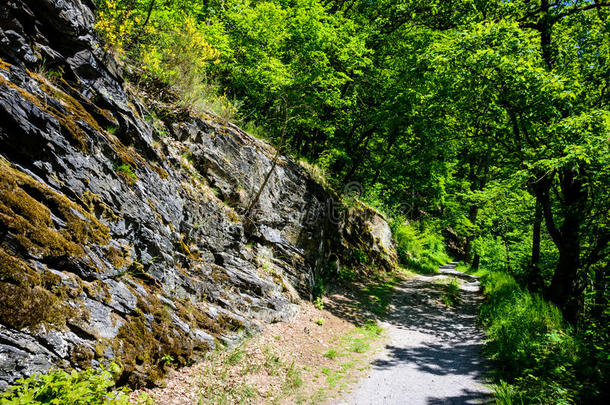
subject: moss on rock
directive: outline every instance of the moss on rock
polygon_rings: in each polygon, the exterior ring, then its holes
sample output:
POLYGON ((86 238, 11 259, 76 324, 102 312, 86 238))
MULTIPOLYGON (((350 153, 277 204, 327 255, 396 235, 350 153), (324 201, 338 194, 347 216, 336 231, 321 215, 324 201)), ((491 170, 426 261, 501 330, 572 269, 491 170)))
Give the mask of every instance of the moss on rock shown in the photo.
POLYGON ((56 192, 27 174, 17 169, 5 160, 0 158, 0 222, 19 242, 22 248, 33 256, 56 257, 71 257, 80 258, 85 256, 84 245, 88 243, 107 244, 110 238, 108 228, 89 213, 63 195, 56 192), (56 225, 53 219, 52 214, 60 219, 65 223, 65 227, 56 225))

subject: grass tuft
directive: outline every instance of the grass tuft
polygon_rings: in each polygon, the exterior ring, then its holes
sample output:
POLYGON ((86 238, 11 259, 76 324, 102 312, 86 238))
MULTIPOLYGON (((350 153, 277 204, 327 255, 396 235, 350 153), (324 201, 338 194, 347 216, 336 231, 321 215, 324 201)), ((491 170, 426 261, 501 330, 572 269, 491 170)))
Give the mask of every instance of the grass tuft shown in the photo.
POLYGON ((496 395, 501 404, 537 403, 562 404, 574 403, 583 387, 577 375, 582 369, 579 363, 579 347, 570 327, 565 323, 558 308, 545 301, 540 296, 521 289, 515 280, 505 273, 493 272, 484 272, 481 279, 487 299, 480 309, 480 321, 485 327, 489 338, 485 350, 486 356, 492 360, 495 366, 496 395))
POLYGON ((444 304, 449 307, 455 307, 459 303, 460 299, 460 287, 459 283, 456 278, 454 278, 447 283, 443 283, 443 294, 441 299, 444 304))
POLYGON ((337 350, 333 349, 329 349, 323 356, 333 360, 338 357, 339 354, 337 350))

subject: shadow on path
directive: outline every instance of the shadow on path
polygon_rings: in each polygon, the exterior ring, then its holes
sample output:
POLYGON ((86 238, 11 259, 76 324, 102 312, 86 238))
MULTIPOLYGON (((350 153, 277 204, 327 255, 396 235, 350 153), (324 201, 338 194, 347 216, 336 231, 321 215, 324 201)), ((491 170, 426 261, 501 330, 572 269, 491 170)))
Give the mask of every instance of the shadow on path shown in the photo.
POLYGON ((433 275, 419 275, 407 280, 396 287, 389 316, 384 320, 390 339, 384 351, 373 362, 370 376, 352 395, 347 404, 473 404, 490 403, 492 398, 489 389, 483 385, 486 372, 486 365, 481 356, 484 336, 476 324, 477 311, 482 299, 479 283, 476 277, 460 273, 455 270, 454 264, 441 267, 440 272, 433 275), (441 302, 446 285, 453 277, 460 283, 460 302, 452 309, 441 302))
POLYGON ((471 390, 467 389, 463 389, 461 394, 455 396, 449 397, 429 397, 426 403, 429 405, 466 405, 485 404, 489 404, 494 403, 493 398, 491 394, 483 394, 479 391, 471 390))
POLYGON ((429 374, 442 375, 451 374, 470 375, 476 377, 482 377, 481 362, 473 359, 473 352, 479 352, 482 346, 480 345, 461 344, 451 347, 439 344, 425 344, 425 346, 410 348, 403 348, 390 345, 386 345, 386 349, 390 352, 390 359, 378 359, 371 364, 377 368, 390 368, 394 367, 401 362, 412 362, 416 364, 419 370, 429 374))

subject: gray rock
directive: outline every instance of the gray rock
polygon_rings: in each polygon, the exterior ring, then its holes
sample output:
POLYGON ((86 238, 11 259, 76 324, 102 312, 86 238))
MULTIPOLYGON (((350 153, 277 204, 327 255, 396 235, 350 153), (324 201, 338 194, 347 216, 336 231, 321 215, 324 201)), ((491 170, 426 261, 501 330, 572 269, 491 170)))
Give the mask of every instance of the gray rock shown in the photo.
POLYGON ((248 217, 244 215, 272 165, 275 149, 234 126, 213 117, 197 117, 159 100, 146 100, 147 106, 123 83, 119 66, 98 43, 93 30, 94 15, 89 0, 11 0, 0 4, 0 201, 13 210, 0 216, 0 263, 5 266, 0 284, 0 302, 13 299, 14 286, 20 286, 28 313, 19 320, 20 311, 0 311, 0 389, 19 378, 57 366, 82 368, 97 365, 113 357, 122 357, 126 381, 134 384, 149 383, 164 355, 172 355, 179 366, 218 344, 233 345, 260 328, 260 323, 288 320, 296 314, 299 295, 309 299, 315 276, 330 257, 348 263, 354 249, 364 249, 374 265, 390 271, 397 263, 389 226, 380 214, 363 206, 348 210, 290 159, 283 156, 248 217), (66 82, 50 81, 34 73, 43 58, 54 67, 64 69, 66 82), (150 115, 149 109, 155 109, 170 134, 162 138, 143 117, 150 115), (122 169, 128 165, 135 178, 122 169), (268 265, 275 277, 263 269, 268 265))

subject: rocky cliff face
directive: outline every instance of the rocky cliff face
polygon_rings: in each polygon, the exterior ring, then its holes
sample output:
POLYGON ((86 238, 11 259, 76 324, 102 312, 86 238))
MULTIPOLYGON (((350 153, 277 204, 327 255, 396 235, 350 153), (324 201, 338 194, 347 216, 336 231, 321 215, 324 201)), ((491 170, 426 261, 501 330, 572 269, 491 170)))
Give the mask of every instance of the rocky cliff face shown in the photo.
POLYGON ((382 217, 365 206, 344 209, 298 165, 283 157, 250 215, 243 215, 272 165, 273 149, 232 125, 211 117, 194 116, 167 103, 143 101, 125 81, 115 61, 105 53, 93 33, 93 4, 86 0, 7 0, 0 5, 0 389, 16 379, 57 366, 87 367, 115 357, 125 365, 124 382, 152 383, 162 374, 162 356, 171 355, 180 365, 215 346, 231 344, 262 323, 288 319, 296 312, 298 297, 309 298, 316 274, 331 257, 346 263, 355 249, 365 253, 374 265, 390 271, 397 263, 389 229, 382 217))

